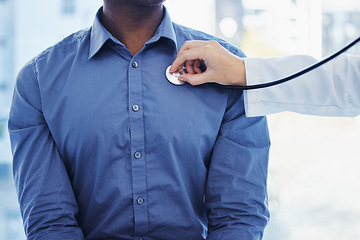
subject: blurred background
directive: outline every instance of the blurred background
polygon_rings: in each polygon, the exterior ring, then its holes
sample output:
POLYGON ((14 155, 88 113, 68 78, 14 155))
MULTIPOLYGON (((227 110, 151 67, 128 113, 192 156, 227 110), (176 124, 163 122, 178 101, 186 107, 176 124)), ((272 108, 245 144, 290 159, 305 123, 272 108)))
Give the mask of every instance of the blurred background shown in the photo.
MULTIPOLYGON (((323 240, 360 239, 360 146, 360 118, 331 118, 308 116, 291 113, 281 113, 268 116, 272 145, 270 155, 269 178, 269 206, 271 213, 271 219, 264 236, 264 240, 323 240)), ((274 57, 295 54, 306 54, 321 59, 338 50, 360 35, 360 0, 207 0, 167 0, 165 4, 170 12, 173 21, 223 38, 237 46, 249 57, 274 57)), ((75 31, 91 26, 96 12, 103 1, 92 0, 0 0, 0 240, 21 240, 25 239, 12 176, 11 156, 7 126, 7 121, 14 81, 17 73, 26 62, 43 50, 75 31)), ((360 55, 360 44, 348 52, 360 55)))

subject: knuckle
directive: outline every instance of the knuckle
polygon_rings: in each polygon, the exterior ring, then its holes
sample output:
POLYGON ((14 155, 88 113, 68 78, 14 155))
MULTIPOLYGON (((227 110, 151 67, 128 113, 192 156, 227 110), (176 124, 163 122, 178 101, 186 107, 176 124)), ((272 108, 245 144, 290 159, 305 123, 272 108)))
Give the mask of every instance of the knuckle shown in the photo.
POLYGON ((207 50, 213 47, 212 44, 207 44, 209 45, 204 46, 204 49, 207 50))
POLYGON ((191 44, 191 40, 186 40, 188 41, 185 41, 184 45, 186 46, 191 44))
POLYGON ((210 44, 211 46, 215 46, 219 43, 218 42, 214 40, 210 40, 210 44))

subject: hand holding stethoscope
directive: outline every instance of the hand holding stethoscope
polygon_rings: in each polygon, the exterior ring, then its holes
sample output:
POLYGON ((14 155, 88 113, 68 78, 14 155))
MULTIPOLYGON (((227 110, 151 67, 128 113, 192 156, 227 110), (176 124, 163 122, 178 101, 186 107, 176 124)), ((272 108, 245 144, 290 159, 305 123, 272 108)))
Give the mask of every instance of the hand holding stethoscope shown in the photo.
POLYGON ((181 48, 178 53, 177 57, 169 69, 170 73, 177 73, 182 70, 185 62, 186 73, 180 74, 179 76, 179 80, 187 82, 193 85, 198 85, 210 82, 216 82, 225 85, 246 85, 246 80, 244 62, 241 58, 233 54, 223 47, 216 41, 187 41, 181 48), (203 73, 199 66, 204 62, 206 65, 206 71, 203 73))
POLYGON ((346 51, 360 41, 360 37, 336 53, 325 59, 303 70, 281 79, 268 83, 246 86, 246 74, 244 60, 237 56, 231 53, 215 41, 189 41, 184 44, 179 51, 177 57, 170 67, 167 69, 166 74, 170 82, 174 79, 174 84, 180 85, 184 82, 187 82, 193 85, 198 85, 206 83, 215 83, 217 86, 234 89, 245 90, 255 89, 268 87, 283 83, 309 72, 331 60, 346 51), (200 66, 202 63, 206 63, 206 71, 202 72, 200 66), (186 71, 184 71, 184 62, 185 66, 186 71))

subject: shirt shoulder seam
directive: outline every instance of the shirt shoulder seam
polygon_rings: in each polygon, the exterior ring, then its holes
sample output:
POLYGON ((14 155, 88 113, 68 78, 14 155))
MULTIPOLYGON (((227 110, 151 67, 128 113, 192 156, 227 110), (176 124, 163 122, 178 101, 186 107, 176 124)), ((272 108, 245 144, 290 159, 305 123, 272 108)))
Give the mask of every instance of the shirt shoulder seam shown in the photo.
POLYGON ((36 63, 38 62, 38 60, 44 56, 46 56, 52 51, 55 49, 63 47, 68 46, 82 40, 90 34, 91 28, 87 28, 76 32, 66 37, 60 41, 53 45, 49 47, 43 51, 38 55, 34 58, 36 63))

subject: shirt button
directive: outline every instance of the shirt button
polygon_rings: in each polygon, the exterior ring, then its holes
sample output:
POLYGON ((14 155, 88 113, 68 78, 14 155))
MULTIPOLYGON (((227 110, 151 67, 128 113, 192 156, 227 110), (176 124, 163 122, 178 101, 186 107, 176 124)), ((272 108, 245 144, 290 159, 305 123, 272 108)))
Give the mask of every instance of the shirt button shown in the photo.
POLYGON ((133 105, 132 108, 134 112, 137 112, 139 110, 139 106, 137 105, 133 105))
POLYGON ((144 201, 144 199, 140 197, 137 199, 137 203, 141 205, 144 201))
POLYGON ((141 153, 139 152, 135 152, 134 155, 136 159, 139 159, 141 157, 141 153))
POLYGON ((137 68, 138 66, 138 64, 135 60, 132 64, 133 69, 134 68, 137 68))

